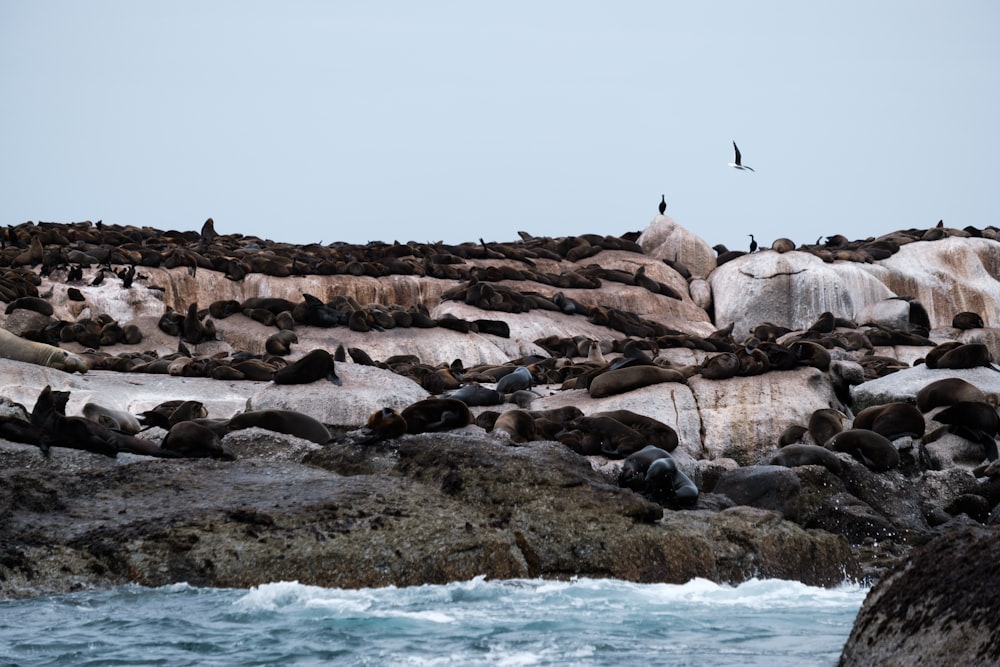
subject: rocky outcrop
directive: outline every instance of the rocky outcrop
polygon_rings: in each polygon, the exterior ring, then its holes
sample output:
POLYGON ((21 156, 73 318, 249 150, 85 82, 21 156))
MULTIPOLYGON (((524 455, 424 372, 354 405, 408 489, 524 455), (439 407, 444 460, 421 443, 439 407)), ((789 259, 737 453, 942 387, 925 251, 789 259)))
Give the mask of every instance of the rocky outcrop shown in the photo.
MULTIPOLYGON (((641 235, 547 239, 525 236, 516 243, 297 247, 208 234, 52 226, 9 228, 10 245, 0 253, 12 266, 0 279, 3 328, 85 359, 88 373, 67 373, 0 352, 0 397, 31 408, 42 386, 69 393, 65 419, 74 420, 89 402, 138 415, 170 399, 200 401, 233 461, 146 459, 125 452, 113 459, 52 444, 49 459, 36 446, 0 441, 0 578, 5 596, 127 581, 245 586, 279 577, 332 586, 405 585, 475 576, 613 576, 637 581, 736 580, 763 575, 826 584, 852 577, 872 581, 932 535, 971 524, 1000 521, 989 423, 974 433, 925 413, 927 436, 892 434, 839 447, 830 428, 848 429, 860 408, 913 398, 926 383, 943 376, 965 378, 989 394, 998 393, 1000 373, 982 358, 971 368, 925 368, 944 361, 942 342, 976 343, 997 358, 1000 329, 952 322, 945 308, 980 309, 987 324, 998 320, 983 295, 994 294, 1000 245, 994 238, 956 238, 954 230, 902 234, 899 241, 855 244, 831 239, 827 245, 719 255, 667 217, 660 217, 641 235), (405 435, 360 430, 372 415, 393 415, 469 381, 479 383, 493 403, 441 410, 447 433, 405 435), (321 425, 310 442, 254 427, 225 434, 227 421, 244 410, 296 410, 321 425), (636 492, 619 486, 622 458, 654 438, 671 453, 646 466, 636 492), (268 379, 314 350, 325 357, 316 382, 278 385, 268 379), (615 413, 656 420, 659 430, 641 433, 622 424, 589 433, 577 416, 615 413), (698 488, 696 503, 671 498, 672 465, 698 488), (503 377, 522 365, 531 378, 531 389, 500 396, 503 377), (280 329, 289 349, 272 351, 266 341, 280 329), (826 429, 809 427, 816 413, 832 415, 826 429), (329 355, 344 348, 334 378, 328 371, 329 355), (141 339, 103 335, 128 325, 141 339), (234 372, 236 363, 250 360, 253 376, 234 372)), ((166 430, 152 427, 147 451, 165 456, 166 430)), ((1 432, 21 438, 16 421, 1 432)))
POLYGON ((798 579, 816 585, 832 585, 859 572, 845 541, 826 532, 804 530, 773 512, 748 508, 663 514, 663 508, 610 482, 584 459, 555 442, 536 442, 514 448, 490 436, 465 433, 408 436, 377 448, 346 443, 321 446, 264 432, 226 435, 225 443, 239 458, 234 462, 146 460, 122 454, 117 461, 70 450, 58 451, 48 461, 26 445, 0 445, 0 521, 4 537, 0 565, 0 598, 129 582, 155 586, 183 580, 196 585, 245 587, 282 579, 317 585, 351 587, 440 583, 485 575, 493 578, 607 576, 642 582, 682 582, 694 577, 737 582, 753 576, 798 579))
POLYGON ((988 328, 1000 324, 1000 304, 996 297, 1000 290, 1000 244, 991 239, 950 237, 932 242, 910 243, 901 247, 894 255, 878 262, 839 261, 825 262, 816 254, 800 251, 782 253, 763 251, 734 259, 711 273, 711 282, 717 324, 735 323, 734 331, 744 334, 761 322, 769 322, 795 329, 808 328, 825 310, 850 319, 872 304, 894 296, 914 297, 926 308, 932 328, 950 326, 954 315, 963 311, 979 312, 988 328))
POLYGON ((1000 569, 995 556, 1000 546, 1000 532, 995 528, 965 527, 940 536, 912 552, 909 558, 891 570, 869 593, 857 617, 840 659, 840 666, 986 665, 1000 663, 1000 637, 996 630, 996 611, 1000 606, 1000 569))

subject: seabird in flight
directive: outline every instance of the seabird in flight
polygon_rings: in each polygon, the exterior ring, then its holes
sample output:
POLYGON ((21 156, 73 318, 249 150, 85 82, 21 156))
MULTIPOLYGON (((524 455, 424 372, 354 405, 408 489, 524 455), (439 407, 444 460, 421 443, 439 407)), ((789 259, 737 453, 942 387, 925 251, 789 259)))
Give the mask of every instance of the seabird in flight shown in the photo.
POLYGON ((731 163, 728 163, 728 166, 736 168, 736 169, 754 171, 751 167, 743 165, 741 161, 741 154, 734 140, 733 144, 735 152, 735 162, 731 163))

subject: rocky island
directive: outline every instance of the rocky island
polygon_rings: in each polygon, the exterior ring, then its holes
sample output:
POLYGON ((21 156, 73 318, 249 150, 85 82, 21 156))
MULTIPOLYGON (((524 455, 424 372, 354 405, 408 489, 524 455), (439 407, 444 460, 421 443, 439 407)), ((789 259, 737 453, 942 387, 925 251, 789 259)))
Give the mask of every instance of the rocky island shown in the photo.
POLYGON ((698 576, 725 583, 770 576, 819 585, 878 580, 936 537, 975 527, 978 538, 996 541, 1000 499, 996 399, 1000 392, 1000 245, 996 229, 911 228, 858 241, 834 235, 812 246, 780 239, 751 253, 713 247, 662 214, 639 233, 551 238, 528 234, 507 242, 293 245, 216 231, 210 219, 197 232, 85 223, 25 223, 3 229, 0 341, 0 596, 7 598, 127 583, 244 587, 279 580, 343 587, 440 583, 484 575, 492 578, 606 576, 642 582, 682 582, 698 576))

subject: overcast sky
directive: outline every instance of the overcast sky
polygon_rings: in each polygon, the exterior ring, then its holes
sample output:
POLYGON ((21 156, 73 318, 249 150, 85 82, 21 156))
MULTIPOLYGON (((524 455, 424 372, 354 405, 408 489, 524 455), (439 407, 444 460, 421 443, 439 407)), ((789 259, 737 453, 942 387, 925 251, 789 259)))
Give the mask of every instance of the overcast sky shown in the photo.
POLYGON ((1000 225, 1000 1, 702 2, 549 2, 173 1, 169 2, 0 0, 0 223, 86 220, 196 231, 210 215, 217 230, 297 243, 319 242, 516 240, 518 229, 537 235, 616 234, 645 229, 665 193, 671 217, 709 242, 743 249, 751 232, 763 246, 782 236, 803 244, 837 233, 858 239, 908 227, 1000 225), (733 139, 755 173, 731 169, 733 139))

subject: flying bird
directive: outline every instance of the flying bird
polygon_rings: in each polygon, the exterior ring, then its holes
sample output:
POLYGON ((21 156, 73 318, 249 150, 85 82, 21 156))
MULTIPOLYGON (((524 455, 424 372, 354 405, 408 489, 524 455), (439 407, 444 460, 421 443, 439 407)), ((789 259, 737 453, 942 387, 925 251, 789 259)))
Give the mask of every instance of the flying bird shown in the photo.
POLYGON ((735 152, 735 162, 731 163, 728 163, 728 166, 736 168, 736 169, 754 171, 751 167, 743 165, 741 159, 741 154, 734 140, 733 145, 735 152))
POLYGON ((665 195, 661 195, 661 201, 658 208, 659 208, 659 212, 662 216, 664 214, 667 205, 665 201, 665 195))

